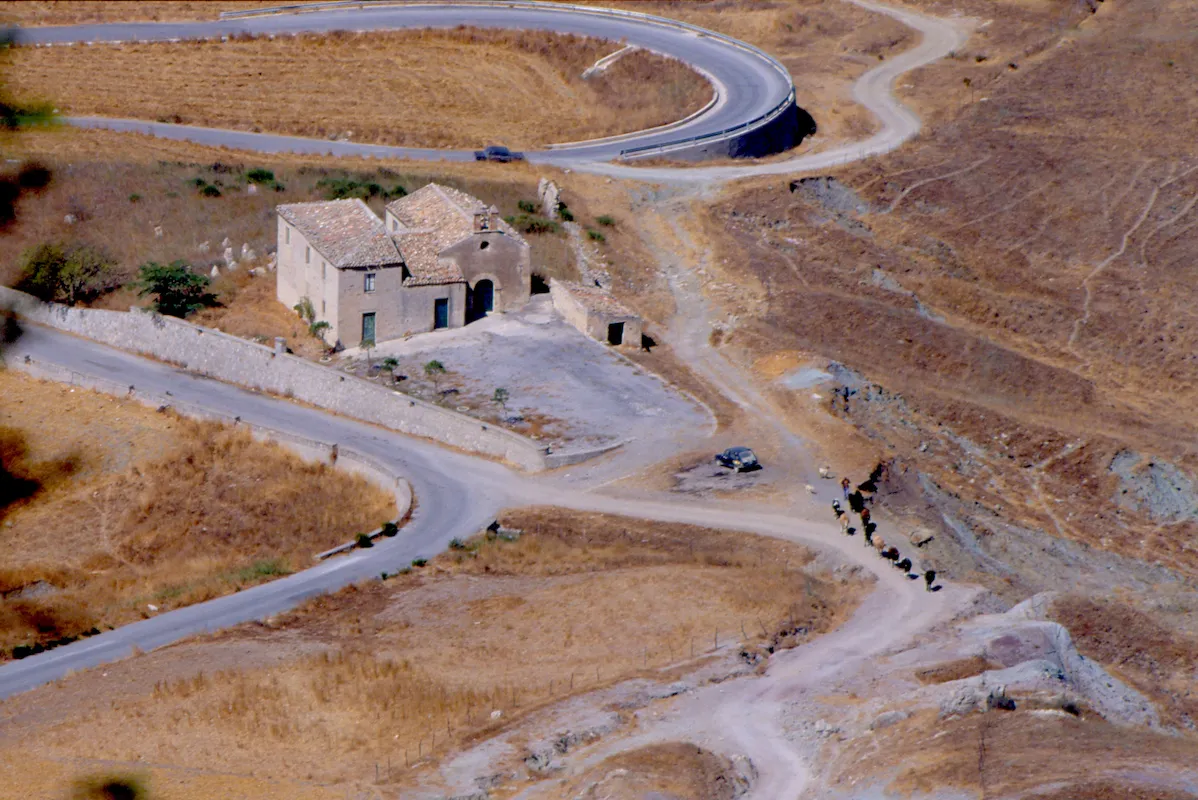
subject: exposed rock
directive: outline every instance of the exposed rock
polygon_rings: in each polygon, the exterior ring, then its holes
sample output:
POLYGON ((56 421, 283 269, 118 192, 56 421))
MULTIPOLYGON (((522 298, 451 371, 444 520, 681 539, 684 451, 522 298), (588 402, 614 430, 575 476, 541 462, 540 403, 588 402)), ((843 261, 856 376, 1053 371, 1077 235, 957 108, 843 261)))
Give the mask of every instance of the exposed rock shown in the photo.
POLYGON ((227 265, 234 263, 234 249, 230 246, 225 246, 222 257, 226 264, 227 265))
POLYGON ((883 713, 873 720, 869 726, 870 730, 880 730, 891 726, 906 719, 910 716, 909 712, 896 710, 883 713))
POLYGON ((1173 464, 1160 461, 1150 461, 1144 464, 1142 455, 1128 450, 1123 450, 1116 454, 1107 470, 1121 479, 1113 501, 1122 507, 1147 513, 1156 523, 1176 523, 1198 518, 1198 499, 1193 481, 1173 464))
POLYGON ((153 230, 155 238, 162 238, 164 234, 163 226, 155 226, 153 230))
POLYGON ((200 243, 197 247, 198 252, 202 254, 206 254, 210 252, 210 241, 205 241, 200 243))
POLYGON ((246 261, 253 261, 256 257, 256 253, 247 243, 243 243, 241 250, 241 260, 246 261))
POLYGON ((871 209, 870 204, 857 195, 853 190, 831 177, 809 177, 790 182, 790 192, 799 194, 806 199, 817 203, 829 211, 859 215, 869 213, 871 209))
POLYGON ((538 197, 540 202, 543 215, 550 219, 557 219, 559 215, 560 203, 560 189, 554 182, 546 178, 541 178, 538 185, 538 197))
POLYGON ((230 248, 232 244, 230 239, 226 236, 221 243, 221 248, 230 248))
POLYGON ((250 183, 247 187, 247 194, 253 196, 251 195, 256 195, 260 192, 257 184, 250 183))
POLYGON ((66 214, 63 219, 64 223, 69 225, 73 225, 77 223, 78 219, 76 215, 72 214, 66 214))
POLYGON ((46 597, 57 593, 59 589, 49 582, 42 580, 38 580, 2 594, 3 600, 26 600, 46 597))
POLYGON ((210 277, 213 279, 219 277, 220 273, 218 266, 214 265, 213 266, 210 272, 210 277))

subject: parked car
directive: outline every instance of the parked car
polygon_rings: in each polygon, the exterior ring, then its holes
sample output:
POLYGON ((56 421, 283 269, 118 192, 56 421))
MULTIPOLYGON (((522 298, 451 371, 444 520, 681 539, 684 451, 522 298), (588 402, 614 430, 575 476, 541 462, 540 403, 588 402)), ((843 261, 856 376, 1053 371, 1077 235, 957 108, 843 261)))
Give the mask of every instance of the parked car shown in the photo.
POLYGON ((739 471, 746 471, 760 469, 761 465, 752 450, 746 447, 731 447, 715 455, 715 461, 721 466, 739 471))
POLYGON ((476 161, 489 161, 505 163, 512 161, 524 160, 524 154, 519 152, 514 152, 503 146, 497 146, 493 145, 487 147, 483 150, 474 152, 476 161))

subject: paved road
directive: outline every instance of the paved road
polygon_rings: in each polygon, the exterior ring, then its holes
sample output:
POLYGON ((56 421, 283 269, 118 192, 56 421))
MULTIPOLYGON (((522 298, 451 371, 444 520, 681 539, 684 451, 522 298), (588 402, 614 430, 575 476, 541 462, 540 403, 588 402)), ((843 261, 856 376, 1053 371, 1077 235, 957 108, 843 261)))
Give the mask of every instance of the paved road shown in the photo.
MULTIPOLYGON (((709 75, 721 97, 709 111, 669 131, 641 133, 618 141, 583 143, 528 154, 530 159, 544 163, 571 164, 617 158, 622 148, 663 143, 718 131, 744 123, 772 110, 791 93, 791 82, 770 59, 727 40, 637 18, 545 8, 533 9, 432 4, 358 10, 337 10, 202 22, 118 23, 21 29, 16 40, 21 44, 117 41, 158 41, 251 34, 286 34, 343 30, 364 31, 469 25, 478 27, 557 31, 625 42, 682 60, 709 75)), ((396 147, 174 125, 144 121, 73 116, 67 120, 75 125, 147 133, 162 137, 261 152, 291 152, 437 160, 473 160, 472 152, 396 147)))
POLYGON ((579 170, 615 177, 664 183, 704 185, 758 176, 783 175, 826 170, 833 167, 864 160, 893 151, 914 137, 921 129, 920 117, 896 97, 893 91, 897 79, 904 74, 939 60, 963 46, 968 38, 969 22, 962 20, 946 20, 867 0, 846 0, 871 11, 889 16, 920 32, 923 38, 917 46, 885 61, 859 78, 853 88, 853 98, 876 116, 880 126, 877 132, 864 141, 850 143, 819 152, 807 153, 783 160, 742 166, 642 167, 611 163, 594 163, 578 165, 579 170))

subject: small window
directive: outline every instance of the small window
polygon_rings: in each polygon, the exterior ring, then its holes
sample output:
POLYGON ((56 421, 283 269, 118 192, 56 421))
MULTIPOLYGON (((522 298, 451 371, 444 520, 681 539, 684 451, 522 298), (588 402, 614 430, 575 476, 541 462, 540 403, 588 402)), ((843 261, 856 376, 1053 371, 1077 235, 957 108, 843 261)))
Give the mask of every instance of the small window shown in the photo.
POLYGON ((291 239, 290 238, 290 227, 285 225, 285 243, 290 244, 291 239))
POLYGON ((311 252, 310 247, 305 247, 305 263, 310 265, 310 258, 311 252))
POLYGON ((322 316, 324 316, 326 312, 326 301, 322 300, 321 303, 321 312, 322 316))
POLYGON ((393 219, 392 220, 392 231, 397 231, 397 220, 393 219))
POLYGON ((375 273, 366 273, 364 277, 364 291, 368 293, 375 291, 375 273))
POLYGON ((322 280, 325 280, 327 277, 327 263, 322 261, 322 280))

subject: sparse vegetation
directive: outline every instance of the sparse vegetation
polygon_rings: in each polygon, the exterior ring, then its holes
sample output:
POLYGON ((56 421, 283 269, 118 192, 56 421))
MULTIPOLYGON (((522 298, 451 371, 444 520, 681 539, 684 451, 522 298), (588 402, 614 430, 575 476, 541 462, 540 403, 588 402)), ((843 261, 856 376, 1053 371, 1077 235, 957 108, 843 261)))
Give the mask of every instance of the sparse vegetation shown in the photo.
POLYGON ((323 194, 324 198, 330 200, 355 198, 365 200, 380 198, 385 201, 405 196, 407 192, 403 185, 396 184, 387 189, 379 183, 360 177, 330 177, 319 180, 316 185, 323 194))
POLYGON ((356 537, 355 541, 358 548, 364 549, 373 547, 373 542, 370 536, 365 533, 359 533, 356 537))
POLYGON ((610 227, 615 225, 615 220, 612 216, 608 215, 601 215, 596 218, 596 223, 602 226, 610 227))
POLYGON ((536 235, 552 233, 556 233, 561 229, 558 223, 545 217, 527 213, 505 216, 505 221, 522 233, 536 235))
POLYGON ((602 232, 592 229, 587 229, 586 233, 589 240, 601 243, 606 242, 606 237, 602 232))
POLYGON ((424 375, 434 384, 434 390, 439 397, 440 394, 440 383, 447 373, 447 369, 441 361, 437 360, 432 360, 424 364, 424 375))
POLYGON ((388 144, 467 148, 494 138, 516 147, 607 135, 645 128, 682 118, 707 102, 713 92, 707 81, 681 63, 643 50, 627 55, 600 76, 584 82, 581 71, 620 46, 603 40, 535 31, 460 29, 237 38, 227 41, 18 48, 8 75, 16 97, 52 97, 68 113, 118 116, 388 144), (275 98, 264 106, 261 97, 275 98))

